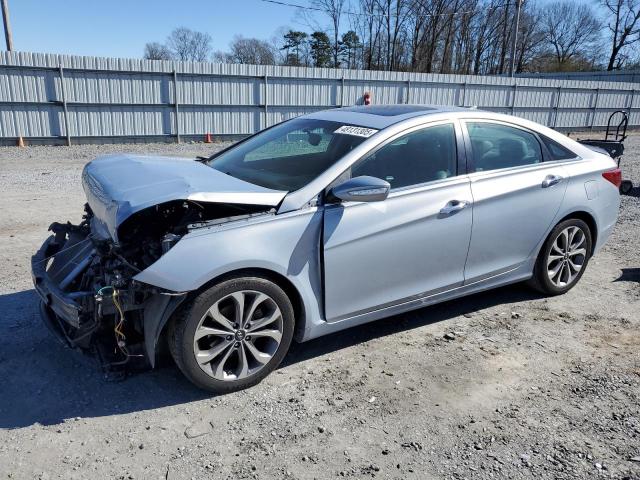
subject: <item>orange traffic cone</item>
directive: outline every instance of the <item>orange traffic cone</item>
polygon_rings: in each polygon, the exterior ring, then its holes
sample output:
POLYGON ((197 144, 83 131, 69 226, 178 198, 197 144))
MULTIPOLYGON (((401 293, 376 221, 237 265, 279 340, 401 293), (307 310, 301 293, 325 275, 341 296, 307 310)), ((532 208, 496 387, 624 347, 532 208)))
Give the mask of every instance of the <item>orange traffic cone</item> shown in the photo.
POLYGON ((25 143, 23 137, 21 136, 19 136, 17 142, 17 146, 20 147, 25 147, 25 143))
POLYGON ((211 133, 206 133, 204 143, 212 143, 212 137, 211 133))

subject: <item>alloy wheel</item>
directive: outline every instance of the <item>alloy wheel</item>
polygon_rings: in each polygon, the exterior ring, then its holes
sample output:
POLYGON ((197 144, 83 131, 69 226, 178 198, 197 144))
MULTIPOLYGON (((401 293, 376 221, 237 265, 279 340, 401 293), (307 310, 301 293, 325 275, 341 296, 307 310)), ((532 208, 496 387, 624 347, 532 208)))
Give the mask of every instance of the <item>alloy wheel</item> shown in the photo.
POLYGON ((193 351, 199 367, 207 374, 218 380, 231 381, 243 379, 260 371, 274 356, 281 342, 283 334, 283 318, 279 307, 271 297, 261 292, 250 290, 240 290, 227 295, 214 303, 202 317, 196 329, 193 341, 193 351))
POLYGON ((573 283, 577 278, 587 259, 586 238, 584 231, 580 228, 576 226, 569 226, 560 232, 553 242, 547 258, 547 275, 552 284, 559 288, 563 288, 573 283))

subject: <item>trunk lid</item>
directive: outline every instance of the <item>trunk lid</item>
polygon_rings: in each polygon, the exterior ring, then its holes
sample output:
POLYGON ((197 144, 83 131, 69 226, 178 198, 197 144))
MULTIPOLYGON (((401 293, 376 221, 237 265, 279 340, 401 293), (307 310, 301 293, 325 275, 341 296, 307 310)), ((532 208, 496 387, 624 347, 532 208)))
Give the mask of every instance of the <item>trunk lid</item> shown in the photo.
POLYGON ((266 207, 277 207, 288 192, 269 189, 240 180, 188 158, 150 156, 119 154, 100 157, 87 164, 83 170, 82 181, 88 202, 100 227, 104 228, 113 239, 117 241, 117 228, 128 218, 135 213, 149 207, 173 200, 190 200, 198 202, 250 205, 262 205, 266 207))

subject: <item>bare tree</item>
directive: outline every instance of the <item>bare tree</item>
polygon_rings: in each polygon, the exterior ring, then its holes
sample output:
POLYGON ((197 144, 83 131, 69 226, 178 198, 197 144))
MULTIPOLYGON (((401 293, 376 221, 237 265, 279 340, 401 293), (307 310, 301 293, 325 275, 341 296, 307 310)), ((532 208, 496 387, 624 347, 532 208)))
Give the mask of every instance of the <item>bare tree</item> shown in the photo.
POLYGON ((609 11, 610 17, 610 21, 608 27, 611 33, 611 51, 607 67, 606 69, 610 71, 621 67, 625 59, 622 53, 624 48, 640 42, 640 0, 602 0, 604 7, 609 11))
POLYGON ((522 8, 521 19, 519 27, 518 39, 518 43, 516 47, 516 73, 523 72, 535 59, 542 51, 544 44, 545 38, 541 29, 539 12, 535 8, 530 8, 530 4, 525 3, 522 8))
POLYGON ((501 24, 502 33, 500 39, 500 50, 499 63, 497 73, 501 74, 504 73, 505 69, 506 56, 507 54, 510 37, 512 29, 509 28, 511 23, 509 20, 511 2, 506 2, 504 6, 503 16, 501 24))
POLYGON ((344 8, 345 0, 313 0, 314 7, 324 10, 331 20, 332 26, 333 41, 331 46, 333 59, 333 66, 338 68, 340 53, 339 39, 340 23, 344 8))
POLYGON ((383 17, 378 14, 378 4, 377 0, 360 0, 360 9, 361 15, 357 16, 353 25, 356 32, 360 32, 360 36, 363 40, 363 64, 366 69, 372 69, 380 63, 375 61, 375 52, 383 17))
POLYGON ((275 50, 273 46, 266 41, 253 38, 247 38, 240 36, 236 36, 230 44, 230 52, 216 52, 214 55, 214 60, 224 63, 252 64, 255 65, 275 65, 275 50))
POLYGON ((168 48, 164 45, 157 42, 150 42, 145 45, 145 48, 143 58, 149 60, 172 60, 172 55, 168 48))
POLYGON ((211 38, 209 34, 191 30, 185 27, 179 27, 171 33, 167 40, 167 47, 173 55, 175 59, 185 61, 205 61, 211 56, 211 38))
POLYGON ((400 48, 399 40, 402 36, 405 23, 410 12, 409 3, 407 0, 376 0, 380 14, 384 20, 386 38, 385 55, 386 53, 385 65, 388 70, 398 69, 399 59, 397 55, 400 48))
POLYGON ((362 40, 364 55, 364 64, 369 68, 396 70, 410 69, 416 71, 459 71, 471 68, 475 39, 472 28, 476 23, 472 10, 477 7, 480 16, 484 0, 360 0, 360 20, 356 26, 362 40))
POLYGON ((470 74, 472 66, 474 44, 472 23, 474 18, 473 11, 478 7, 478 0, 465 0, 462 6, 463 13, 458 16, 454 30, 454 37, 452 60, 452 71, 458 73, 470 74))
POLYGON ((446 22, 445 35, 443 41, 442 59, 440 69, 440 73, 450 73, 453 59, 453 47, 454 31, 457 27, 456 22, 456 18, 461 6, 461 0, 452 0, 450 3, 450 19, 446 22))
POLYGON ((587 57, 594 52, 600 39, 601 25, 590 6, 580 2, 566 0, 550 4, 541 12, 542 27, 547 41, 554 54, 558 67, 561 68, 577 57, 587 57))
MULTIPOLYGON (((311 4, 317 9, 301 9, 299 15, 314 33, 307 41, 301 41, 305 32, 282 33, 278 48, 287 52, 282 61, 287 64, 303 64, 299 49, 306 45, 312 51, 313 63, 336 67, 342 59, 347 67, 359 67, 367 69, 476 74, 501 74, 506 70, 513 40, 516 10, 512 0, 312 0, 311 4), (336 35, 341 29, 350 31, 341 38, 336 35), (350 29, 343 27, 347 17, 350 29), (332 26, 321 28, 328 20, 332 26)), ((586 0, 558 0, 541 8, 531 0, 527 0, 522 7, 514 54, 516 71, 547 71, 576 68, 580 69, 593 68, 600 50, 601 30, 599 19, 586 0)), ((627 32, 626 38, 616 37, 622 53, 618 53, 616 65, 633 52, 627 45, 639 38, 640 18, 634 22, 640 0, 597 0, 621 7, 618 24, 621 32, 627 32)))

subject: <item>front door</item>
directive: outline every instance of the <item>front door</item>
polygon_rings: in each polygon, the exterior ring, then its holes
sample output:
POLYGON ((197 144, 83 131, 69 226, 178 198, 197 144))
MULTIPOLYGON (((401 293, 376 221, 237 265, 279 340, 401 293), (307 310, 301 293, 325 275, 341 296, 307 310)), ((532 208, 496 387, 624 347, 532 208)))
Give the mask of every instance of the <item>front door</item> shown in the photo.
POLYGON ((366 203, 360 202, 333 203, 325 207, 323 236, 325 312, 327 321, 335 321, 462 285, 464 278, 464 267, 471 233, 472 209, 470 183, 467 176, 457 176, 458 154, 454 124, 445 123, 417 129, 391 140, 372 154, 359 161, 351 170, 351 177, 367 175, 387 180, 392 188, 386 201, 366 203))

